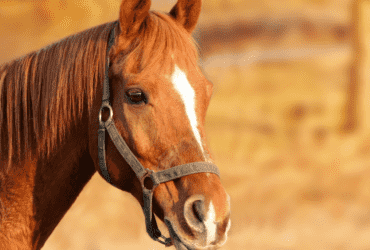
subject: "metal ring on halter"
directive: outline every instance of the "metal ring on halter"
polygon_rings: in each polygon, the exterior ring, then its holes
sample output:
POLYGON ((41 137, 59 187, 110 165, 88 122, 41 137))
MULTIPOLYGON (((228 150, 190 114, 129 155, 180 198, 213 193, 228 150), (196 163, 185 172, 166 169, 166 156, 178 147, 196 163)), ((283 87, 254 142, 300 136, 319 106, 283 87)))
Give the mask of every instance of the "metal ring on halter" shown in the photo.
POLYGON ((113 114, 113 110, 109 103, 107 102, 103 102, 99 112, 99 124, 102 126, 106 125, 104 124, 111 121, 112 121, 113 114), (106 121, 102 121, 102 113, 104 108, 108 108, 109 110, 109 116, 107 120, 106 121))
POLYGON ((146 189, 153 192, 154 190, 159 184, 155 182, 155 181, 152 177, 152 176, 154 173, 154 171, 149 169, 145 169, 146 171, 146 172, 139 180, 143 189, 145 188, 146 189), (152 188, 148 189, 145 185, 144 182, 147 177, 149 177, 152 182, 153 185, 152 188))

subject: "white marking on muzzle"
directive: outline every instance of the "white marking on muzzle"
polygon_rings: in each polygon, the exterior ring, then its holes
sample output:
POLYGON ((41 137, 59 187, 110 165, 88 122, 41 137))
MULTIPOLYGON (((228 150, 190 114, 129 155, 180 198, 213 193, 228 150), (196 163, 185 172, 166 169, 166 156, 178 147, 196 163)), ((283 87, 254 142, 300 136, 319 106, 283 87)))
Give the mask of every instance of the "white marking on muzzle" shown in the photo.
POLYGON ((207 240, 207 246, 210 245, 211 242, 215 241, 216 237, 216 232, 217 228, 216 221, 216 214, 214 206, 212 202, 210 202, 209 209, 207 214, 206 219, 204 223, 207 231, 207 237, 206 242, 207 240))
POLYGON ((181 97, 184 104, 186 113, 190 122, 194 135, 201 149, 203 157, 204 155, 204 151, 199 131, 197 127, 198 125, 197 118, 195 110, 195 93, 187 78, 186 74, 175 64, 175 69, 171 76, 171 80, 176 90, 181 97))

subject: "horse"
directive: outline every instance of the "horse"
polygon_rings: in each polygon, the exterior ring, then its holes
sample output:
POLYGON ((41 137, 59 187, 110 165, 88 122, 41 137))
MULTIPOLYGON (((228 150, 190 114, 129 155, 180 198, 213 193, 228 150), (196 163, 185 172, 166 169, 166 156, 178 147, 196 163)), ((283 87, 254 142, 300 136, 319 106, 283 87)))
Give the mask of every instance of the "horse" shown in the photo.
POLYGON ((150 237, 167 246, 174 245, 176 249, 213 249, 225 244, 230 226, 230 198, 221 184, 219 173, 207 144, 204 127, 206 113, 212 94, 213 84, 204 77, 197 63, 197 48, 191 36, 199 17, 201 9, 201 0, 179 0, 168 14, 150 11, 151 0, 122 0, 118 20, 91 28, 0 66, 0 249, 40 249, 92 176, 97 172, 110 184, 133 195, 143 208, 147 230, 150 237), (155 216, 164 221, 170 234, 169 239, 161 234, 156 223, 155 216))

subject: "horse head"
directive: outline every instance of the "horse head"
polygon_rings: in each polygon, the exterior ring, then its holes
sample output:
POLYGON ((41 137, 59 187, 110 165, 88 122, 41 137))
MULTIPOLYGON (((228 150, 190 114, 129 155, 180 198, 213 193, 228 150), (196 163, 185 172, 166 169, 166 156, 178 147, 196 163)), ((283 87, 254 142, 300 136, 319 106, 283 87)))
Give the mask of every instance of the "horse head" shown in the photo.
MULTIPOLYGON (((109 51, 109 85, 111 90, 109 100, 114 115, 115 127, 133 154, 144 167, 154 172, 170 169, 175 166, 196 162, 214 162, 207 144, 205 132, 205 116, 212 94, 213 84, 205 78, 197 64, 197 51, 191 36, 201 12, 201 0, 180 0, 168 14, 159 13, 150 11, 151 0, 123 0, 120 10, 118 24, 115 28, 116 35, 112 47, 109 51)), ((230 210, 229 197, 216 174, 203 172, 189 175, 162 183, 155 188, 153 196, 153 211, 168 227, 172 241, 177 249, 204 249, 222 245, 226 240, 230 222, 230 210)), ((110 181, 116 187, 129 192, 144 206, 142 185, 128 163, 121 155, 111 139, 107 139, 105 144, 107 169, 110 181)), ((94 156, 95 168, 103 175, 97 155, 97 139, 89 141, 90 154, 94 156)), ((92 112, 90 119, 90 138, 96 138, 98 112, 92 112)), ((98 111, 100 102, 93 109, 98 111)))

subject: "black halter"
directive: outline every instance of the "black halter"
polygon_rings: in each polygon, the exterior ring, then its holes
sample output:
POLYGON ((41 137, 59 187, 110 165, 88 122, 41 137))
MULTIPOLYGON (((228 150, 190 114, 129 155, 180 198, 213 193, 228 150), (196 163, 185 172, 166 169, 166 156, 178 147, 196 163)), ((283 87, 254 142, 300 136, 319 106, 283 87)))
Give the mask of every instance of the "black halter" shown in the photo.
POLYGON ((111 183, 111 181, 106 164, 105 155, 105 132, 107 130, 112 141, 120 153, 135 173, 141 184, 143 191, 143 197, 144 203, 143 210, 145 217, 146 229, 151 238, 165 245, 171 245, 171 239, 163 236, 158 228, 155 217, 152 211, 152 203, 153 191, 159 184, 189 175, 197 173, 202 173, 206 172, 213 173, 219 176, 219 171, 216 165, 205 162, 197 162, 176 166, 162 171, 154 172, 151 170, 144 168, 128 147, 124 140, 118 132, 113 121, 113 111, 111 106, 109 103, 109 78, 108 74, 109 68, 109 51, 114 42, 115 34, 115 28, 114 26, 110 33, 107 49, 107 58, 105 68, 105 76, 104 76, 102 105, 99 112, 98 148, 99 165, 100 165, 101 172, 107 182, 111 183), (102 120, 102 112, 105 108, 109 109, 109 118, 105 121, 102 120), (148 187, 148 185, 144 185, 144 182, 150 182, 150 179, 153 184, 152 187, 148 187))

